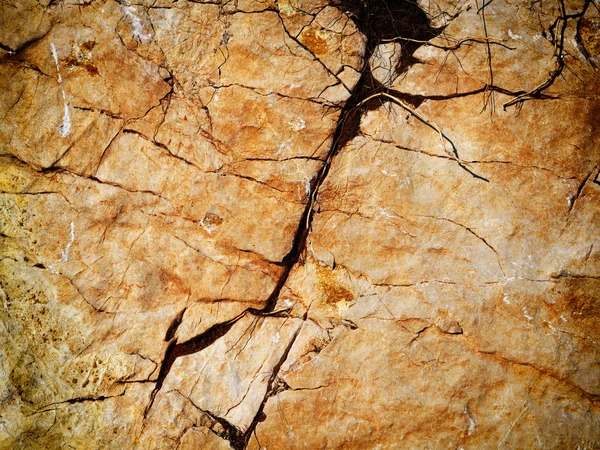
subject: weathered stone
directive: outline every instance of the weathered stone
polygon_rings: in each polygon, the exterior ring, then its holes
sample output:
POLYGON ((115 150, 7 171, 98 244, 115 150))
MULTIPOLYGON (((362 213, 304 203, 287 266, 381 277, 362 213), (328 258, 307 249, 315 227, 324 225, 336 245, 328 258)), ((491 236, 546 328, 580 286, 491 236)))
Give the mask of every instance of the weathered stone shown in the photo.
POLYGON ((288 0, 96 2, 1 3, 0 43, 0 351, 0 449, 100 448, 169 449, 600 448, 600 224, 598 28, 600 13, 591 1, 577 0, 547 4, 511 0, 420 2, 288 0))
POLYGON ((402 50, 402 46, 397 42, 391 42, 379 45, 374 51, 370 61, 370 70, 374 78, 383 85, 390 88, 396 77, 397 68, 401 62, 402 50))

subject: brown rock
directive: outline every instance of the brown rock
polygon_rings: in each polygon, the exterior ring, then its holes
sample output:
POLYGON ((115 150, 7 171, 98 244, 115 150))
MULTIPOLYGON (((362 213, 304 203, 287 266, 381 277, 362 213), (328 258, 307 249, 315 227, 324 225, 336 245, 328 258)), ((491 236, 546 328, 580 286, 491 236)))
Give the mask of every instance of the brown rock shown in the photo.
POLYGON ((0 343, 0 449, 187 449, 600 448, 600 257, 598 117, 598 10, 592 2, 526 3, 446 1, 417 3, 242 0, 230 3, 171 1, 2 3, 0 37, 0 343))

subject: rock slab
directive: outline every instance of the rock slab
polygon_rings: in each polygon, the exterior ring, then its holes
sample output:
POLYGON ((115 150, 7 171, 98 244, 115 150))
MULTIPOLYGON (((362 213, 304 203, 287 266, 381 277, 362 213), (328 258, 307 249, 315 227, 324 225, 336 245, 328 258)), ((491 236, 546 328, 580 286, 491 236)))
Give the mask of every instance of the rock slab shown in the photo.
POLYGON ((560 0, 555 2, 445 0, 440 2, 284 0, 114 2, 107 0, 48 2, 4 0, 0 3, 0 366, 0 449, 431 449, 600 449, 600 43, 600 8, 590 0, 560 0))

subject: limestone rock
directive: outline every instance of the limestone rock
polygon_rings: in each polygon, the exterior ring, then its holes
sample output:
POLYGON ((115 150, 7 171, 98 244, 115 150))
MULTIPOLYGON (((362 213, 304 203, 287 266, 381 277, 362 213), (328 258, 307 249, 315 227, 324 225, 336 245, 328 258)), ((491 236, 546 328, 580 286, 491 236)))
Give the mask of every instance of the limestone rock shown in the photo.
POLYGON ((20 0, 1 3, 0 64, 0 434, 0 449, 191 449, 600 448, 600 193, 598 8, 590 1, 572 0, 549 4, 499 0, 427 2, 284 0, 110 2, 106 0, 35 3, 20 0))
POLYGON ((389 42, 391 43, 380 44, 374 51, 370 61, 370 70, 374 78, 380 83, 387 87, 391 87, 392 84, 396 77, 396 69, 401 62, 402 50, 402 46, 397 42, 389 42))

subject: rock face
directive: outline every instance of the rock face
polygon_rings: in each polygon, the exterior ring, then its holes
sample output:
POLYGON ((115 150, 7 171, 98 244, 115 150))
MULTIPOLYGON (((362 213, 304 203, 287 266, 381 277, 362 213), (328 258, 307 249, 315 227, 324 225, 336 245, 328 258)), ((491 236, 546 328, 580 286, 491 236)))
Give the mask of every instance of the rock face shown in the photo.
POLYGON ((440 2, 283 0, 113 2, 108 0, 47 2, 4 0, 0 8, 0 112, 0 449, 476 449, 483 448, 600 449, 600 47, 600 8, 590 0, 559 0, 555 2, 449 0, 440 2))

